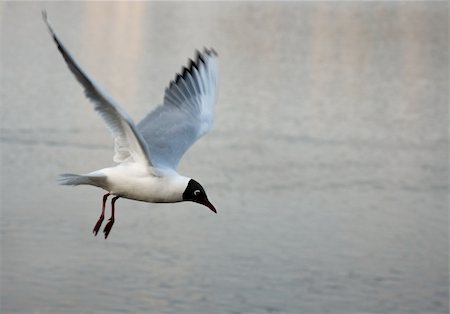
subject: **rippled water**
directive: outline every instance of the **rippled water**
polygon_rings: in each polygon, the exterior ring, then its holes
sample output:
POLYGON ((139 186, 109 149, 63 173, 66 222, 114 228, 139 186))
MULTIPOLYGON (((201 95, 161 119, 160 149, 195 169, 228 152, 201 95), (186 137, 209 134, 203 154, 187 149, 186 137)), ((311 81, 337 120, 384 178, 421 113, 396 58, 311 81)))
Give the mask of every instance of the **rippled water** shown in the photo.
POLYGON ((181 3, 141 2, 131 3, 19 3, 1 2, 1 131, 1 313, 431 313, 448 313, 448 254, 448 2, 389 2, 181 3), (108 89, 137 120, 162 100, 164 87, 195 49, 212 45, 220 54, 220 93, 214 130, 188 151, 180 166, 180 173, 200 180, 218 209, 218 216, 195 204, 148 204, 119 199, 116 223, 108 241, 90 234, 99 214, 102 191, 91 187, 57 187, 55 177, 62 172, 86 172, 112 164, 112 143, 108 133, 63 62, 48 35, 39 13, 45 7, 57 33, 90 73, 108 89))

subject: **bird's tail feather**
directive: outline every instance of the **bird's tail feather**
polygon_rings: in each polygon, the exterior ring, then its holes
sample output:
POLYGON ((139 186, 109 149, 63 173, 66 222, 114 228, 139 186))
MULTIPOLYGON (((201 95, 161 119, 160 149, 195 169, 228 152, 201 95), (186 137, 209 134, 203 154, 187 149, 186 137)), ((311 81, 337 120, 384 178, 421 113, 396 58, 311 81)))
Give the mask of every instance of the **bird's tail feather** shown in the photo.
POLYGON ((91 185, 99 187, 102 187, 104 182, 106 181, 106 176, 94 175, 87 175, 67 174, 68 173, 59 175, 58 179, 58 183, 61 185, 74 185, 72 186, 81 185, 91 185))

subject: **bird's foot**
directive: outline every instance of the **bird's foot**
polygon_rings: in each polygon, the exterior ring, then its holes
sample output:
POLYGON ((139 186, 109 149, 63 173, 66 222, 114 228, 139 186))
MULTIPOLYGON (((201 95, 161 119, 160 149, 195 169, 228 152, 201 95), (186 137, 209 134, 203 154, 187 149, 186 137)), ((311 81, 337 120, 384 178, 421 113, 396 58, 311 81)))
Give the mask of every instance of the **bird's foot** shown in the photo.
POLYGON ((108 222, 103 231, 104 235, 105 235, 105 239, 107 238, 114 223, 114 219, 112 217, 108 222))
POLYGON ((104 219, 104 215, 102 214, 99 218, 93 230, 93 232, 95 236, 97 235, 100 228, 104 219))

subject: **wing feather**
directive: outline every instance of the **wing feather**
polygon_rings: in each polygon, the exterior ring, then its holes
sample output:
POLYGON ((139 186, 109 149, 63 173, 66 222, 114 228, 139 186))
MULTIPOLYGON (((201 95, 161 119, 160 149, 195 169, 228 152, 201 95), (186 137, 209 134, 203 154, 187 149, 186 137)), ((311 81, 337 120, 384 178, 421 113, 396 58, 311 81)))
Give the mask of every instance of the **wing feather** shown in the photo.
POLYGON ((85 72, 74 58, 57 37, 47 19, 46 11, 41 12, 49 31, 59 50, 71 71, 84 88, 85 94, 94 104, 94 108, 100 115, 113 135, 114 141, 115 154, 113 160, 118 163, 127 162, 139 162, 151 166, 152 164, 146 143, 140 134, 131 118, 111 96, 105 91, 85 72))
POLYGON ((204 49, 203 53, 197 52, 196 61, 189 60, 187 66, 182 69, 181 74, 177 74, 165 91, 163 103, 145 117, 137 126, 143 137, 152 156, 152 161, 156 167, 175 169, 183 155, 191 145, 211 128, 213 120, 213 110, 216 99, 217 65, 217 53, 213 50, 204 49))

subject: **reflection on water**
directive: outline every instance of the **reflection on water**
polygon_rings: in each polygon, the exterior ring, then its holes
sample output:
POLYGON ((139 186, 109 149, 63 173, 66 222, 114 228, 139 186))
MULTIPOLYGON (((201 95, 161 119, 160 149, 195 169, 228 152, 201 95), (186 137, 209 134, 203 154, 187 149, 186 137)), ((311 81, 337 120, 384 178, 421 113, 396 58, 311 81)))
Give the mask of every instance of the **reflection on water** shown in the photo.
POLYGON ((145 2, 137 2, 130 5, 125 2, 120 2, 112 7, 107 15, 102 13, 103 7, 95 4, 95 2, 87 2, 83 8, 83 22, 80 26, 80 42, 87 47, 93 47, 93 49, 84 49, 81 55, 85 61, 98 66, 94 69, 101 71, 108 71, 108 75, 113 75, 118 84, 113 86, 114 90, 119 90, 126 98, 137 93, 137 87, 140 83, 136 74, 141 64, 142 58, 148 58, 144 53, 142 44, 143 40, 143 35, 146 30, 145 25, 145 2), (106 58, 98 58, 100 52, 109 57, 121 59, 121 62, 113 63, 108 62, 106 58), (103 31, 98 25, 102 25, 107 26, 107 32, 103 31), (99 49, 94 48, 98 45, 99 49))
POLYGON ((97 218, 102 191, 87 187, 70 188, 55 186, 55 176, 62 172, 84 172, 111 165, 111 138, 59 56, 39 16, 44 3, 8 3, 1 4, 2 88, 1 153, 2 219, 1 313, 434 313, 448 313, 448 51, 448 4, 444 2, 364 3, 353 2, 219 3, 196 2, 178 3, 142 2, 126 3, 45 3, 49 16, 61 38, 89 72, 113 94, 136 120, 161 101, 165 86, 196 48, 213 46, 220 54, 220 93, 214 130, 190 150, 180 165, 180 172, 203 182, 220 214, 214 215, 194 204, 147 204, 119 199, 116 225, 107 242, 89 233, 97 218))

